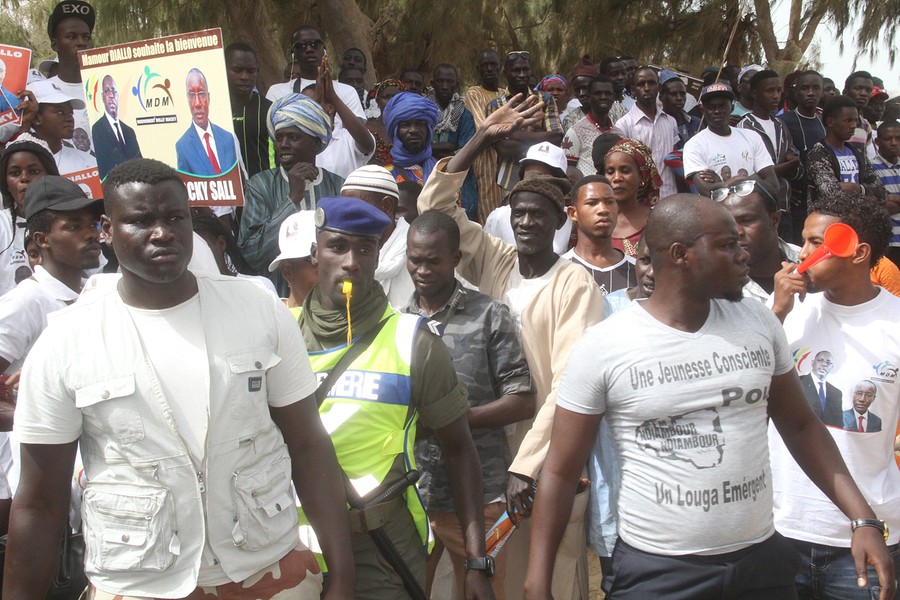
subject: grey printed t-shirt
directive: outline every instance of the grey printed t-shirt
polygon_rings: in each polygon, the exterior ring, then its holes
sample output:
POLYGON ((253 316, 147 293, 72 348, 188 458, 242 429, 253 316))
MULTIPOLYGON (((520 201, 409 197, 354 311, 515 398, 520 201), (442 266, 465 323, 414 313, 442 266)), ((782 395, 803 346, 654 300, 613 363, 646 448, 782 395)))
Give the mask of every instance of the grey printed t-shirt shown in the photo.
MULTIPOLYGON (((481 293, 464 288, 457 282, 457 288, 446 307, 431 317, 420 313, 415 295, 405 312, 425 315, 435 329, 442 330, 442 339, 450 352, 460 383, 468 387, 469 406, 481 406, 508 394, 532 392, 532 386, 529 369, 516 333, 515 325, 508 308, 503 304, 481 293)), ((504 428, 474 428, 471 432, 481 463, 485 504, 503 499, 511 459, 504 428)), ((428 511, 451 512, 455 510, 447 472, 440 445, 432 435, 417 442, 415 449, 417 467, 422 475, 418 485, 424 503, 428 511)))
POLYGON ((757 301, 731 302, 713 299, 707 321, 698 332, 689 333, 670 328, 654 318, 637 302, 589 329, 572 352, 560 384, 557 406, 581 414, 605 414, 618 449, 622 468, 622 486, 618 502, 620 538, 638 550, 663 555, 718 554, 740 550, 773 535, 772 486, 767 445, 767 402, 772 376, 786 373, 794 366, 783 329, 773 314, 757 301))

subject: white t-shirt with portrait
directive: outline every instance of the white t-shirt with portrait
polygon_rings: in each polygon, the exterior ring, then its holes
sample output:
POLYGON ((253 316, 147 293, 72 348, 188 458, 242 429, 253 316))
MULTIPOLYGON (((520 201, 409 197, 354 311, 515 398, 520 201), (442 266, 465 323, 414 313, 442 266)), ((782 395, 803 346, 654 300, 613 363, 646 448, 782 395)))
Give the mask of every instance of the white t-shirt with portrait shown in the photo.
MULTIPOLYGON (((888 544, 896 544, 900 539, 900 472, 894 458, 893 446, 900 412, 900 326, 900 299, 879 287, 879 294, 874 299, 856 306, 837 305, 827 300, 824 293, 811 294, 801 303, 797 303, 785 320, 784 327, 798 373, 804 375, 811 372, 812 361, 819 352, 829 351, 834 365, 827 379, 841 394, 842 428, 827 427, 858 487, 878 517, 887 522, 891 531, 888 544), (856 396, 869 403, 864 412, 863 431, 859 431, 859 412, 853 407, 856 396)), ((789 453, 777 432, 770 425, 769 442, 773 473, 775 521, 777 530, 785 536, 812 543, 846 548, 850 546, 851 532, 849 520, 806 476, 789 453)))
POLYGON ((622 471, 618 532, 623 541, 640 550, 660 555, 719 554, 736 551, 765 540, 773 534, 771 478, 766 442, 767 402, 772 376, 788 372, 793 365, 781 325, 772 313, 757 301, 731 302, 713 299, 706 323, 694 334, 674 329, 652 317, 638 301, 589 329, 572 352, 560 383, 557 406, 580 414, 604 414, 618 449, 622 471))
POLYGON ((737 176, 748 176, 774 164, 760 135, 756 131, 731 127, 729 136, 721 136, 708 129, 701 130, 685 144, 683 152, 684 173, 688 176, 707 169, 712 170, 724 181, 737 176))

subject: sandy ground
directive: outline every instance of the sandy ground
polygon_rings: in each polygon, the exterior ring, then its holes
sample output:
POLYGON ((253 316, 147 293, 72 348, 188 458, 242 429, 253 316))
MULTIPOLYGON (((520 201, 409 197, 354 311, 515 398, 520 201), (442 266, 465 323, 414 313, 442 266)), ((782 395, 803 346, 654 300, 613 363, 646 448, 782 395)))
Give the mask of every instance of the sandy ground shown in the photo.
POLYGON ((601 573, 599 561, 595 555, 590 550, 588 554, 589 574, 589 582, 590 590, 589 597, 593 600, 602 600, 605 596, 601 590, 600 586, 601 580, 601 573))
MULTIPOLYGON (((452 574, 452 568, 446 555, 443 556, 436 575, 436 579, 431 596, 431 600, 454 600, 454 595, 451 591, 453 587, 452 574)), ((589 549, 588 554, 589 576, 589 583, 590 589, 589 596, 590 600, 601 600, 605 597, 600 588, 601 578, 601 573, 599 561, 596 556, 589 549)))

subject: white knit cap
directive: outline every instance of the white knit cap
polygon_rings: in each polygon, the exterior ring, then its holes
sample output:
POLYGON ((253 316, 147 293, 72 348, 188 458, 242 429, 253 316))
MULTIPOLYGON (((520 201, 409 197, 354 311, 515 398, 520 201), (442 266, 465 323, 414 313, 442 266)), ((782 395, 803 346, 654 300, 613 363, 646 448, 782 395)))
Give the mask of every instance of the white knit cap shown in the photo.
POLYGON ((372 165, 366 165, 350 173, 346 179, 341 189, 342 195, 345 191, 353 190, 369 192, 390 196, 399 200, 399 189, 397 184, 390 172, 382 166, 372 165))

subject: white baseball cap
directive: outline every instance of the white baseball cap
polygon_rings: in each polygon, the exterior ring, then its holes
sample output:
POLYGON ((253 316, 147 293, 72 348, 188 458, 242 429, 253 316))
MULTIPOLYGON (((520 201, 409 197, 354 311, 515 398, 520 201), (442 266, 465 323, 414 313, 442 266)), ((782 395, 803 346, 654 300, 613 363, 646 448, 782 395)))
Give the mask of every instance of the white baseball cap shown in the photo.
POLYGON ((51 80, 42 80, 38 81, 34 81, 25 87, 34 94, 35 98, 39 104, 57 104, 70 103, 73 109, 79 110, 85 108, 85 102, 81 99, 72 97, 65 93, 56 83, 51 80))
POLYGON ((556 175, 566 177, 567 163, 565 153, 560 147, 547 142, 544 142, 531 146, 528 150, 525 157, 520 160, 519 164, 524 166, 527 162, 539 162, 545 164, 554 169, 558 169, 561 173, 556 175))
POLYGON ((268 271, 273 272, 277 269, 281 261, 285 260, 305 258, 311 256, 311 247, 316 238, 315 211, 305 209, 290 216, 282 222, 279 232, 279 255, 269 264, 268 271))

